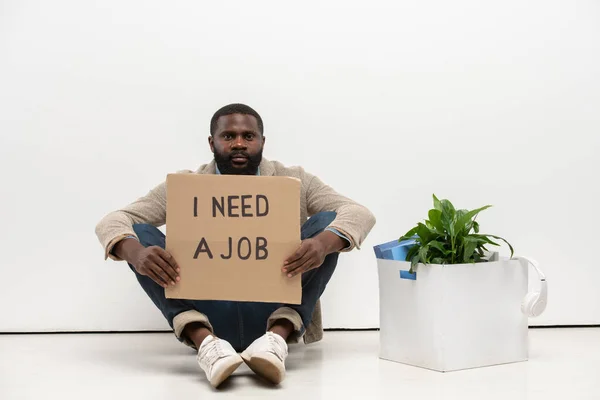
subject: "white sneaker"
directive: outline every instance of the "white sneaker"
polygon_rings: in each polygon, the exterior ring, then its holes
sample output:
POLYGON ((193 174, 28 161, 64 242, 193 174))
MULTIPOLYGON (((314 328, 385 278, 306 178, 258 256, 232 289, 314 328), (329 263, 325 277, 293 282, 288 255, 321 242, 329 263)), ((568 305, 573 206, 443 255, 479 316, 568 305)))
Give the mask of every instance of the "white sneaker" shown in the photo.
POLYGON ((211 385, 216 388, 223 382, 240 366, 243 361, 239 354, 233 348, 230 343, 224 340, 216 338, 210 334, 202 343, 198 351, 197 359, 200 366, 205 373, 211 385))
POLYGON ((284 339, 279 335, 271 332, 268 332, 256 340, 241 354, 242 358, 253 372, 258 375, 275 384, 279 384, 284 379, 285 373, 285 360, 288 354, 288 346, 284 339))

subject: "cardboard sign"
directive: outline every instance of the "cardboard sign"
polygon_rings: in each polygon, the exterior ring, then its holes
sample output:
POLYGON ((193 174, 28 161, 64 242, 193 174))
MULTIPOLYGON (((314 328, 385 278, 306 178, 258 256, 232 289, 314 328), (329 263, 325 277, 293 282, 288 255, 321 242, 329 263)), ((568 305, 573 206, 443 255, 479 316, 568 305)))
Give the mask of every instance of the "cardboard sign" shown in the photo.
POLYGON ((181 269, 181 281, 165 290, 166 298, 268 302, 294 304, 301 304, 301 277, 288 278, 281 270, 284 262, 300 245, 300 181, 296 178, 247 176, 187 174, 172 174, 167 176, 167 206, 166 249, 176 260, 181 269))

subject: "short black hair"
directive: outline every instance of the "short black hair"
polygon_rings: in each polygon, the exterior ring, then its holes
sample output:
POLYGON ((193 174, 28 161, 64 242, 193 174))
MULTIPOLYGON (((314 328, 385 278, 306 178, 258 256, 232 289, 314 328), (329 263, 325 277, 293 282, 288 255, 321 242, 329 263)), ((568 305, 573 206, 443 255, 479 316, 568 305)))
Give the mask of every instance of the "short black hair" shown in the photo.
POLYGON ((241 114, 254 116, 257 120, 258 124, 259 132, 262 136, 264 131, 264 127, 262 119, 258 113, 254 109, 247 105, 238 103, 234 103, 225 106, 216 111, 211 119, 210 126, 210 133, 212 137, 216 131, 218 119, 223 116, 235 114, 241 114))

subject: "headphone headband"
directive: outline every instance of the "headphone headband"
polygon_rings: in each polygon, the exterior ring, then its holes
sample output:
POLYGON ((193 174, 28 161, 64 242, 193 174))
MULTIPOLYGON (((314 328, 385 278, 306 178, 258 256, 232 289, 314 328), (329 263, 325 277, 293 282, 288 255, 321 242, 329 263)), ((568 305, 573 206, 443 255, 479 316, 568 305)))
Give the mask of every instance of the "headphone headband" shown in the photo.
POLYGON ((533 266, 540 279, 540 292, 532 292, 528 293, 523 301, 522 308, 523 313, 524 313, 530 317, 538 316, 545 310, 547 302, 547 283, 545 274, 540 270, 538 262, 527 257, 518 256, 513 259, 525 262, 533 266))

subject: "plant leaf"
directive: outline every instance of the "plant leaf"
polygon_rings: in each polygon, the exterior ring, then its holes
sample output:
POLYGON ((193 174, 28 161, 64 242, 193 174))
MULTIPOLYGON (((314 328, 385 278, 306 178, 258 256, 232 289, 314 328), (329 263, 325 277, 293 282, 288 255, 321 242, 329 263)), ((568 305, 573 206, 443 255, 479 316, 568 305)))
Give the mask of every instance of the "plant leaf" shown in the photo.
POLYGON ((463 261, 465 263, 471 262, 471 258, 473 258, 476 253, 475 254, 475 249, 477 248, 479 241, 478 239, 473 237, 468 236, 464 238, 463 261))
POLYGON ((440 233, 444 233, 444 228, 441 221, 442 213, 442 211, 437 209, 431 209, 428 214, 430 223, 432 224, 434 228, 438 230, 440 233))
POLYGON ((458 223, 467 212, 468 214, 468 210, 461 209, 456 211, 455 224, 455 232, 457 235, 466 227, 462 226, 459 226, 458 223))
POLYGON ((451 219, 455 217, 456 213, 456 211, 452 203, 448 200, 445 199, 441 201, 442 209, 442 213, 451 218, 451 219))
POLYGON ((406 233, 406 234, 399 238, 399 242, 410 239, 413 239, 414 235, 417 233, 418 227, 414 227, 406 233))
POLYGON ((486 209, 491 207, 491 205, 489 205, 473 210, 469 211, 462 215, 457 219, 456 226, 456 232, 464 230, 468 222, 470 222, 472 219, 474 217, 482 211, 486 209))
POLYGON ((440 235, 440 233, 436 232, 437 231, 431 229, 424 224, 419 222, 417 232, 418 236, 421 238, 421 242, 424 246, 425 245, 432 240, 437 239, 440 235))
POLYGON ((411 262, 411 266, 409 272, 409 273, 414 274, 417 266, 419 262, 419 255, 416 255, 412 257, 411 262))
POLYGON ((441 255, 445 256, 449 254, 450 252, 444 248, 444 247, 443 243, 436 240, 433 240, 428 243, 428 246, 439 251, 441 254, 441 255))
POLYGON ((485 236, 487 236, 494 237, 492 238, 498 239, 503 241, 508 245, 511 252, 511 259, 514 255, 514 251, 513 247, 508 241, 501 237, 493 235, 489 235, 489 234, 485 236))
POLYGON ((411 261, 414 256, 417 255, 418 251, 420 247, 419 245, 415 245, 411 247, 407 253, 406 259, 404 260, 408 261, 411 261))
POLYGON ((452 204, 447 200, 442 200, 441 205, 442 203, 442 209, 441 222, 444 229, 452 239, 455 235, 454 227, 456 212, 452 204))
POLYGON ((459 219, 465 215, 469 212, 469 210, 463 209, 458 209, 460 210, 456 210, 456 215, 458 220, 459 219))
POLYGON ((486 243, 489 244, 496 246, 500 246, 499 244, 491 240, 488 236, 493 236, 491 235, 476 234, 472 234, 467 236, 470 237, 478 239, 479 243, 482 244, 486 243))
POLYGON ((429 250, 429 246, 427 245, 423 245, 419 250, 418 254, 421 262, 425 264, 427 263, 427 258, 429 250))
POLYGON ((477 221, 473 221, 473 228, 475 232, 475 233, 479 233, 479 229, 480 227, 478 222, 477 221))
POLYGON ((458 225, 458 221, 460 221, 464 215, 465 215, 470 211, 468 210, 460 209, 462 210, 457 210, 456 216, 457 220, 456 233, 458 236, 461 232, 467 234, 471 231, 474 221, 475 220, 471 220, 467 222, 464 226, 465 227, 459 227, 458 225))
POLYGON ((442 211, 442 206, 440 200, 435 196, 437 195, 433 194, 434 208, 437 210, 442 211))

